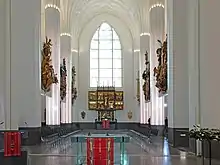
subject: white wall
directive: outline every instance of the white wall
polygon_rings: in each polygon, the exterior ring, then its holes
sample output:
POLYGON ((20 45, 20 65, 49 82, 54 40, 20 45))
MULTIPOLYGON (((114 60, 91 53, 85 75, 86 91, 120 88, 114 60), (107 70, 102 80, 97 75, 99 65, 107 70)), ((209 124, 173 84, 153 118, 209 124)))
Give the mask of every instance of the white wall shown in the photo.
POLYGON ((78 79, 78 97, 73 110, 76 111, 74 118, 75 122, 79 121, 84 122, 90 122, 94 121, 97 116, 97 112, 87 110, 88 106, 88 91, 92 89, 89 88, 89 74, 90 64, 89 60, 90 58, 89 54, 90 42, 92 38, 94 33, 101 23, 104 21, 108 22, 112 27, 114 27, 119 36, 121 40, 123 57, 123 77, 124 75, 123 84, 123 88, 119 89, 124 91, 124 111, 116 111, 116 117, 119 122, 139 122, 139 111, 138 104, 135 97, 136 97, 136 72, 138 67, 135 63, 136 59, 135 61, 133 50, 132 37, 130 32, 128 28, 124 25, 122 21, 117 18, 107 14, 103 14, 96 17, 89 22, 84 28, 81 33, 79 40, 79 64, 77 69, 78 79), (133 111, 133 117, 130 121, 127 116, 128 111, 133 111), (86 112, 86 116, 84 120, 80 118, 82 110, 86 112))

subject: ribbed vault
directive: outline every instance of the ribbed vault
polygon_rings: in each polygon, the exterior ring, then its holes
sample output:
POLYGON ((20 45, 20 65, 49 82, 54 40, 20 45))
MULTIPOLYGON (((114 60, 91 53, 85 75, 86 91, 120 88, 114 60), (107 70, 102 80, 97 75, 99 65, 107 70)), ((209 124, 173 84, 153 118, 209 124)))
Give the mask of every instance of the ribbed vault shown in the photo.
MULTIPOLYGON (((139 37, 140 33, 146 29, 147 23, 147 19, 149 8, 149 0, 62 0, 61 3, 61 17, 64 26, 62 27, 63 31, 68 31, 69 29, 72 34, 73 38, 78 39, 83 29, 89 21, 98 16, 104 14, 110 15, 118 18, 124 23, 131 33, 134 42, 139 42, 139 37), (142 22, 146 22, 145 24, 140 23, 142 22)), ((140 43, 136 43, 136 45, 140 43)))

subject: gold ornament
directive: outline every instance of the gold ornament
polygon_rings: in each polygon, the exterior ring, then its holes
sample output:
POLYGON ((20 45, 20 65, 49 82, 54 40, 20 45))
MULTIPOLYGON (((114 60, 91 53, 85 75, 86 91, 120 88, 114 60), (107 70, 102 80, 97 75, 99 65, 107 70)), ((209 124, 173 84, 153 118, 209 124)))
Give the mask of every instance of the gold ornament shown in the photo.
POLYGON ((64 100, 66 96, 67 79, 66 76, 67 78, 67 74, 66 63, 65 59, 63 59, 63 63, 60 67, 60 96, 61 100, 64 100))
POLYGON ((72 68, 72 105, 73 105, 77 97, 77 93, 76 82, 76 70, 74 65, 72 68))
POLYGON ((144 85, 143 83, 142 89, 144 93, 146 103, 147 102, 151 101, 150 100, 150 62, 148 60, 148 53, 146 50, 145 57, 145 63, 146 67, 142 75, 142 79, 144 80, 144 85))
POLYGON ((56 74, 54 73, 54 69, 52 65, 51 64, 51 48, 52 46, 51 39, 48 39, 46 36, 46 40, 43 45, 42 55, 41 70, 41 86, 42 90, 46 93, 50 91, 50 88, 53 83, 57 84, 58 82, 58 80, 56 74))
POLYGON ((137 83, 136 82, 137 87, 137 91, 136 98, 139 104, 140 104, 140 83, 139 74, 139 70, 138 73, 138 78, 136 79, 137 83))
POLYGON ((158 41, 160 44, 160 48, 157 49, 156 54, 157 52, 158 62, 158 66, 154 68, 154 75, 156 78, 156 85, 154 85, 158 88, 158 92, 161 94, 165 94, 167 91, 167 37, 166 40, 162 43, 159 39, 158 41))

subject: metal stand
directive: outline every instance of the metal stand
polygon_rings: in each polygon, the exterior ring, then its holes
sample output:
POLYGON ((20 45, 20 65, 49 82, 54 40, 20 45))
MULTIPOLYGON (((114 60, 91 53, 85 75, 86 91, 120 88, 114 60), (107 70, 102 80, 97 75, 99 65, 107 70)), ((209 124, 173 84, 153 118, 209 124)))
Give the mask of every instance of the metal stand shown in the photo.
MULTIPOLYGON (((212 155, 211 146, 211 142, 212 141, 208 140, 209 150, 209 165, 213 164, 212 163, 212 155)), ((204 165, 205 164, 205 160, 204 149, 204 140, 202 140, 202 164, 204 165)))
POLYGON ((76 161, 76 165, 81 165, 83 162, 83 148, 82 150, 83 146, 82 141, 81 142, 77 136, 77 141, 76 145, 77 149, 76 161))
POLYGON ((202 161, 203 165, 204 165, 204 140, 202 140, 202 161))
POLYGON ((211 147, 211 141, 208 141, 209 147, 209 165, 213 164, 212 163, 212 157, 211 154, 212 156, 211 147))
POLYGON ((125 137, 122 137, 122 142, 120 144, 120 159, 121 165, 125 164, 124 163, 125 153, 124 138, 125 137))

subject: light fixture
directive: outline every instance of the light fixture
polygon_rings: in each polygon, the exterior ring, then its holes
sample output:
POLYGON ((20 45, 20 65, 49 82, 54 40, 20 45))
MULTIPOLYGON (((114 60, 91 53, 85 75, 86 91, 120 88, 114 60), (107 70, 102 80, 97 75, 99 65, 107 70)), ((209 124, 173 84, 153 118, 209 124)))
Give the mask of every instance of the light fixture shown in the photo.
POLYGON ((155 4, 154 4, 150 7, 149 12, 154 8, 159 7, 165 8, 163 4, 159 3, 155 4))
POLYGON ((135 49, 134 52, 140 52, 140 49, 135 49))
POLYGON ((141 33, 140 36, 150 36, 150 33, 144 32, 145 33, 141 33))
POLYGON ((73 49, 70 51, 78 53, 78 50, 74 49, 73 49))
POLYGON ((60 8, 54 4, 47 4, 46 6, 45 4, 45 9, 49 8, 53 8, 59 11, 60 13, 60 8))
POLYGON ((60 36, 67 36, 71 37, 71 34, 69 33, 61 33, 60 36))

